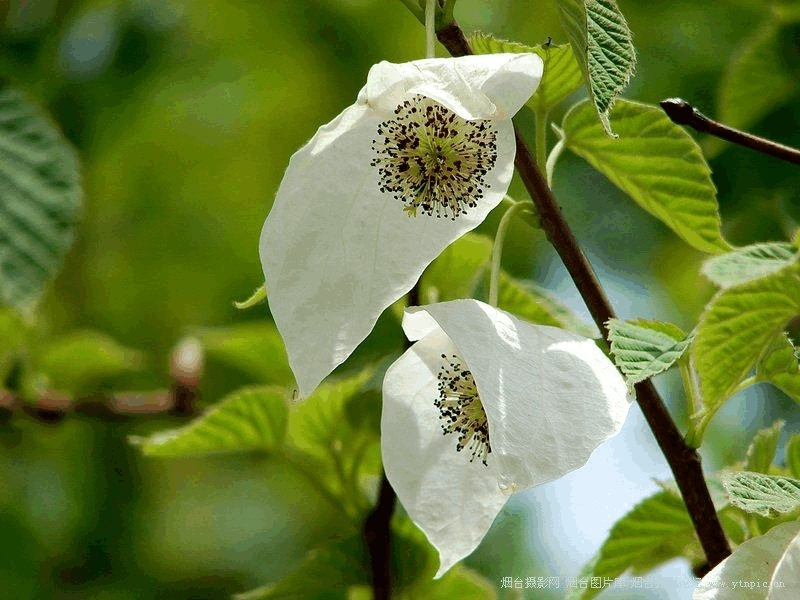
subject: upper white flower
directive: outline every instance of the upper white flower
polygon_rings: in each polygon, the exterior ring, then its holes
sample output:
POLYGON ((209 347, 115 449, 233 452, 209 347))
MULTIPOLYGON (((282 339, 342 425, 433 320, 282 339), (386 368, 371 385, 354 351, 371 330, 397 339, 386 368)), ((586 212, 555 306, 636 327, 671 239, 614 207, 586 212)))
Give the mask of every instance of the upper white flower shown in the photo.
POLYGON ((515 141, 511 118, 537 88, 544 67, 536 54, 497 54, 443 59, 427 59, 401 64, 382 62, 372 67, 355 104, 318 130, 311 140, 292 156, 261 235, 260 250, 271 312, 282 336, 302 397, 306 396, 367 337, 382 311, 410 290, 428 264, 456 239, 478 225, 505 195, 513 173, 515 141))
POLYGON ((621 429, 631 402, 623 377, 593 341, 554 327, 528 324, 505 312, 473 299, 455 301, 406 309, 403 327, 410 340, 419 340, 388 369, 383 382, 382 453, 386 475, 410 517, 421 528, 440 554, 438 577, 475 549, 512 493, 558 478, 584 465, 596 447, 621 429))

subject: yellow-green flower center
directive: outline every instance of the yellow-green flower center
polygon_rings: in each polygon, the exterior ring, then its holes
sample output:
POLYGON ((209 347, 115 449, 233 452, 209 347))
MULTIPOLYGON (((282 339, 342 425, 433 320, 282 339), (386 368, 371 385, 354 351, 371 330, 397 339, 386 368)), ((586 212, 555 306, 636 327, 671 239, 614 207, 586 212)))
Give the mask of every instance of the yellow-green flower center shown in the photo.
POLYGON ((404 211, 411 216, 416 216, 418 209, 425 215, 455 219, 469 208, 475 207, 484 194, 485 177, 497 160, 496 132, 493 123, 487 120, 466 121, 447 108, 424 96, 416 95, 395 108, 395 117, 379 124, 377 131, 379 137, 373 141, 373 149, 377 156, 370 162, 371 166, 378 167, 380 191, 391 195, 405 204, 404 211))
POLYGON ((440 412, 440 419, 444 434, 459 433, 456 449, 459 453, 466 447, 472 452, 471 463, 478 455, 485 466, 487 463, 487 457, 491 450, 486 414, 479 397, 473 376, 456 354, 449 358, 443 353, 441 357, 446 361, 437 376, 439 397, 433 402, 440 412))

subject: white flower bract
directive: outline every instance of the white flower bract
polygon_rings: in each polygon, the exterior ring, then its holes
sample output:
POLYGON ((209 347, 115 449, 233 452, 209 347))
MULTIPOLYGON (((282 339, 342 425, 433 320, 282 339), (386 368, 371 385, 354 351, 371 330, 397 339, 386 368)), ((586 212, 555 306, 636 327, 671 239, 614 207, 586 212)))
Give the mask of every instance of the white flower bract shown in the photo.
POLYGON ((306 396, 368 336, 381 312, 410 290, 426 266, 457 238, 477 226, 504 197, 512 176, 516 145, 511 118, 534 92, 542 76, 542 60, 534 54, 496 54, 445 59, 427 59, 401 64, 381 63, 373 66, 355 104, 318 130, 309 142, 292 156, 261 235, 260 252, 272 315, 283 338, 302 398, 306 396))
POLYGON ((439 551, 440 565, 437 578, 475 549, 511 494, 560 477, 584 465, 597 446, 620 431, 631 403, 623 377, 593 341, 557 328, 529 324, 505 312, 475 300, 460 300, 406 309, 402 325, 410 340, 419 340, 387 370, 383 384, 383 409, 381 423, 382 456, 386 475, 410 517, 439 551), (443 394, 462 398, 474 428, 467 427, 466 438, 473 434, 473 446, 460 440, 466 427, 448 434, 445 429, 454 419, 439 408, 443 394), (476 391, 485 414, 489 438, 482 444, 483 424, 472 393, 476 391))
POLYGON ((692 600, 792 600, 797 598, 800 585, 800 522, 794 521, 775 526, 764 535, 745 541, 730 555, 704 576, 693 593, 692 600))

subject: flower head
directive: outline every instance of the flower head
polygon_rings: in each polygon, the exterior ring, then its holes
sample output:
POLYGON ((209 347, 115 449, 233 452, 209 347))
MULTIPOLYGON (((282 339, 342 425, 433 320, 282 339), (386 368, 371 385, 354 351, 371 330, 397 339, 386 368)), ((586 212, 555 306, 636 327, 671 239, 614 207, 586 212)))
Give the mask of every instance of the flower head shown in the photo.
POLYGON ((402 324, 410 340, 419 340, 388 369, 383 382, 382 451, 385 473, 409 515, 440 553, 438 577, 475 549, 512 493, 555 479, 584 465, 597 446, 620 431, 631 403, 622 376, 593 341, 554 327, 532 325, 476 300, 461 300, 407 309, 402 324))
POLYGON ((409 290, 427 265, 453 241, 478 225, 505 195, 513 172, 515 142, 511 118, 535 90, 542 76, 542 60, 534 54, 498 54, 445 59, 429 59, 400 64, 384 62, 373 66, 355 104, 318 130, 312 139, 292 157, 261 235, 260 252, 272 314, 286 344, 288 357, 303 396, 307 395, 367 337, 381 312, 409 290))

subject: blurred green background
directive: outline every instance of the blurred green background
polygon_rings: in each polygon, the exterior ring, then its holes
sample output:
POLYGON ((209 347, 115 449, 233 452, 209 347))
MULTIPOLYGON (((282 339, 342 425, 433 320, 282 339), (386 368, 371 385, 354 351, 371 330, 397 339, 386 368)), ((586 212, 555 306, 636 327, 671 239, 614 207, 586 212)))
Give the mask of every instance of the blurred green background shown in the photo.
MULTIPOLYGON (((27 89, 44 105, 83 158, 87 200, 76 243, 42 305, 39 320, 53 335, 90 327, 145 353, 147 367, 120 382, 134 390, 168 386, 168 353, 180 337, 200 329, 268 319, 265 305, 241 313, 232 307, 263 281, 257 251, 259 233, 288 159, 317 129, 354 101, 371 65, 383 59, 398 62, 423 57, 424 30, 398 0, 227 1, 147 0, 7 0, 0 4, 2 50, 0 74, 27 89)), ((317 537, 336 531, 335 523, 308 484, 264 458, 248 456, 167 461, 141 459, 124 438, 177 425, 169 418, 118 424, 72 416, 56 427, 21 419, 0 451, 0 596, 16 599, 221 599, 279 577, 317 537)), ((578 237, 595 262, 641 302, 652 315, 690 328, 713 290, 696 272, 702 258, 577 158, 567 154, 556 170, 555 192, 578 237)), ((721 80, 737 59, 737 49, 767 19, 768 5, 757 0, 619 1, 633 33, 639 59, 637 74, 625 96, 649 103, 679 95, 716 117, 721 80)), ((789 238, 800 217, 796 195, 800 172, 745 150, 710 146, 726 236, 734 245, 789 238)), ((565 41, 551 3, 522 0, 458 0, 455 15, 463 27, 530 44, 565 41)), ((535 575, 545 557, 528 552, 517 514, 511 509, 470 562, 496 581, 512 572, 535 575)), ((741 456, 749 438, 738 421, 753 429, 782 415, 799 424, 791 404, 777 392, 759 388, 760 407, 754 419, 721 418, 711 436, 711 464, 741 456)), ((513 227, 503 261, 511 273, 559 290, 552 251, 539 233, 519 223, 513 227)), ((791 89, 743 126, 789 145, 800 146, 800 108, 791 89)), ((252 373, 211 362, 200 385, 205 402, 212 403, 228 391, 257 379, 252 373)), ((796 28, 780 29, 781 69, 794 76, 800 67, 796 28)), ((400 338, 397 321, 387 316, 377 336, 400 338)), ((671 380, 666 388, 676 414, 681 415, 682 396, 671 380)), ((500 215, 494 213, 479 230, 491 235, 500 215)), ((511 195, 525 196, 516 180, 511 195)))

